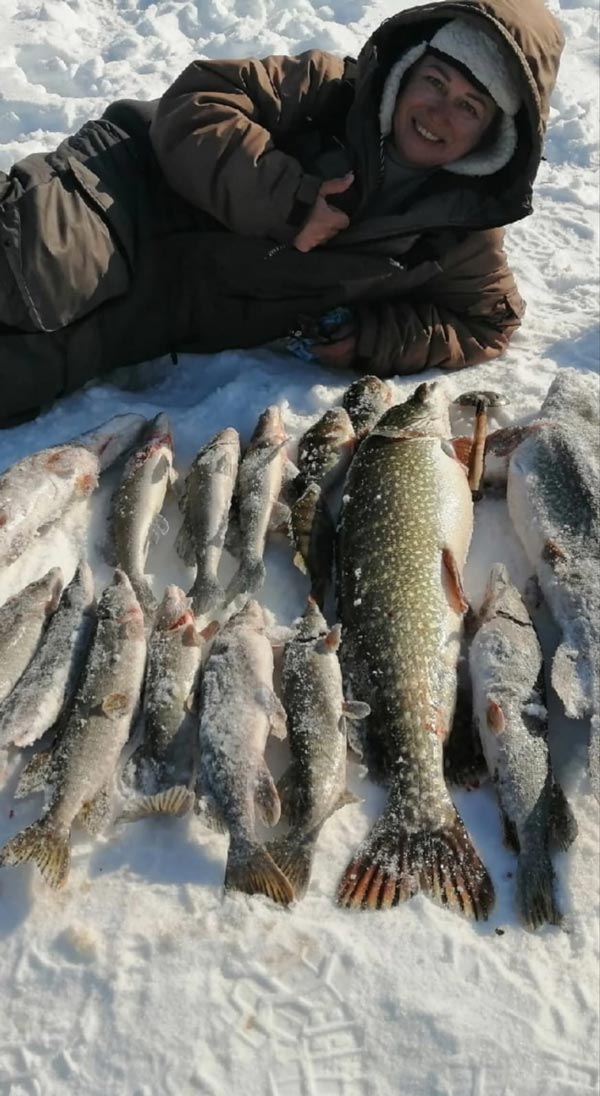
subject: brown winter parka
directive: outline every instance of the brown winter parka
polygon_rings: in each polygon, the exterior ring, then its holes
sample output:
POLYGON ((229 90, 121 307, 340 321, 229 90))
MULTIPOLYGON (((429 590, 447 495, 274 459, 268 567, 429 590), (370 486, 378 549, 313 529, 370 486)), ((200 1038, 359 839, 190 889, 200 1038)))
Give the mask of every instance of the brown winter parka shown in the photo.
POLYGON ((368 41, 356 62, 314 49, 297 57, 192 62, 157 104, 117 103, 50 154, 28 157, 0 182, 0 417, 75 387, 105 370, 178 349, 215 350, 259 345, 284 335, 337 304, 351 305, 359 326, 356 368, 386 376, 435 366, 458 368, 497 357, 518 325, 524 308, 504 253, 502 227, 531 213, 531 189, 540 162, 543 136, 563 42, 559 24, 539 0, 446 0, 407 10, 385 21, 368 41), (430 37, 447 20, 458 16, 472 20, 512 49, 524 100, 516 118, 518 146, 509 164, 494 176, 478 178, 436 171, 406 207, 376 219, 363 213, 383 174, 377 109, 387 71, 407 48, 430 37), (331 175, 354 169, 353 190, 335 200, 350 214, 350 227, 313 252, 299 253, 291 243, 309 212, 321 184, 323 153, 330 153, 331 175))

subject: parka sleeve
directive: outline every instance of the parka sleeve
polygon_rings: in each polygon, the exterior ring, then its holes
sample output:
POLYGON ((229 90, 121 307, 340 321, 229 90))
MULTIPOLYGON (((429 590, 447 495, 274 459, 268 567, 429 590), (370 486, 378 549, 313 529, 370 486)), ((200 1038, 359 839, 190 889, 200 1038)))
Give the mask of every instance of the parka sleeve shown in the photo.
POLYGON ((277 147, 278 140, 314 120, 335 111, 336 102, 341 101, 344 59, 321 51, 310 51, 295 57, 273 56, 260 60, 193 61, 161 98, 151 129, 152 144, 159 163, 170 185, 193 205, 215 217, 224 226, 243 235, 266 237, 285 243, 291 243, 315 202, 322 179, 304 172, 298 160, 277 147))
POLYGON ((361 304, 355 307, 359 328, 356 365, 384 377, 415 372, 434 367, 460 369, 494 359, 505 350, 525 311, 525 304, 520 296, 503 248, 503 230, 496 230, 472 233, 440 260, 441 269, 428 282, 401 299, 389 299, 361 304))

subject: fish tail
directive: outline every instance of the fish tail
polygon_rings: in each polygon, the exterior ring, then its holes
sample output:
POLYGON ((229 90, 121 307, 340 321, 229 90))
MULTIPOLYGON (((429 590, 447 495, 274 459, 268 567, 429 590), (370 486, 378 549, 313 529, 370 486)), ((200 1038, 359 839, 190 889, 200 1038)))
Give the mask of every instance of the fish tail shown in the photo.
POLYGON ((491 879, 476 851, 458 813, 448 826, 438 830, 408 828, 396 807, 389 806, 348 866, 339 886, 337 900, 339 905, 349 908, 386 909, 408 899, 419 892, 426 892, 439 903, 454 908, 473 920, 486 920, 494 902, 494 891, 491 879))
POLYGON ((554 891, 554 872, 549 856, 544 852, 539 852, 535 855, 519 856, 516 879, 516 889, 517 905, 524 924, 531 930, 535 930, 546 923, 560 925, 562 921, 562 916, 557 906, 554 891))
POLYGON ((262 894, 270 898, 276 903, 288 906, 295 898, 293 887, 267 851, 261 846, 245 846, 241 849, 232 844, 229 850, 225 878, 225 889, 240 891, 249 894, 262 894))
POLYGON ((578 833, 578 824, 572 809, 560 785, 556 782, 552 785, 550 803, 549 826, 550 835, 556 847, 562 850, 567 850, 573 843, 578 833))
POLYGON ((31 860, 35 862, 46 882, 54 888, 62 887, 66 883, 70 868, 70 830, 63 828, 59 828, 49 815, 41 820, 31 825, 8 842, 0 852, 0 866, 12 866, 31 860))
POLYGON ((303 898, 309 886, 316 844, 317 832, 309 834, 293 835, 292 833, 281 839, 269 843, 267 847, 269 853, 286 878, 292 886, 296 899, 303 898))
POLYGON ((217 579, 210 576, 203 575, 197 577, 193 585, 189 591, 189 595, 192 599, 193 610, 196 616, 203 616, 222 604, 225 599, 225 590, 221 584, 217 579))
POLYGON ((252 597, 260 590, 264 583, 266 571, 263 559, 254 559, 242 560, 238 570, 227 587, 225 600, 229 603, 242 595, 246 597, 252 597))
POLYGON ((135 800, 132 806, 128 806, 119 816, 117 821, 132 822, 157 814, 167 814, 177 816, 183 816, 191 809, 195 801, 194 791, 183 785, 175 785, 154 794, 141 796, 135 800))

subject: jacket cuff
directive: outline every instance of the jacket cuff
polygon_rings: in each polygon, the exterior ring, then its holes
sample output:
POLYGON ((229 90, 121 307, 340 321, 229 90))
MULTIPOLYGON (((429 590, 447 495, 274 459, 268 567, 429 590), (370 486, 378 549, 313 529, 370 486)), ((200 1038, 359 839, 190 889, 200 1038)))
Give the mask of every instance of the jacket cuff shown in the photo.
POLYGON ((323 181, 320 177, 305 174, 300 177, 300 182, 293 199, 285 224, 275 233, 277 239, 285 243, 291 243, 294 239, 308 218, 317 198, 323 181))

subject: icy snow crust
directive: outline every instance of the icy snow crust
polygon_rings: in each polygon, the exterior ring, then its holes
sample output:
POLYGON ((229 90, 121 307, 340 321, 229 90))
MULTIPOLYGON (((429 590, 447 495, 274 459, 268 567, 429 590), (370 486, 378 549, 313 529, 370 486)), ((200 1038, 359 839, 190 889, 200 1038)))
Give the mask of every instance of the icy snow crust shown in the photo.
MULTIPOLYGON (((0 872, 1 999, 0 1092, 13 1095, 226 1096, 548 1096, 592 1096, 598 1085, 598 816, 584 769, 588 727, 566 719, 550 695, 550 740, 556 772, 571 799, 581 831, 571 851, 554 857, 567 931, 547 927, 533 936, 518 926, 514 904, 515 857, 503 848, 499 813, 491 788, 456 795, 456 802, 494 880, 498 899, 489 924, 472 926, 420 897, 386 914, 341 912, 332 904, 336 883, 351 854, 383 807, 384 795, 350 766, 349 787, 364 800, 334 813, 321 832, 308 896, 288 913, 260 899, 221 896, 227 837, 210 831, 195 817, 120 825, 94 841, 80 831, 74 836, 72 876, 65 892, 50 892, 32 866, 0 872)), ((316 2, 272 0, 4 0, 0 12, 0 168, 33 151, 54 148, 65 135, 118 97, 156 97, 191 59, 299 51, 316 46, 354 55, 372 28, 402 5, 394 0, 316 2)), ((567 41, 532 217, 508 230, 508 249, 528 310, 523 327, 502 360, 446 378, 450 394, 480 386, 507 394, 513 418, 534 417, 558 368, 598 370, 597 3, 550 0, 562 21, 567 41)), ((234 425, 246 445, 260 412, 271 402, 281 405, 286 430, 294 440, 326 409, 336 404, 351 378, 261 350, 153 362, 126 377, 137 391, 106 384, 73 395, 37 421, 0 435, 0 467, 96 425, 116 412, 167 413, 174 428, 176 468, 184 474, 196 452, 216 431, 234 425)), ((502 501, 489 498, 480 503, 466 577, 468 596, 478 604, 492 561, 502 560, 521 590, 530 570, 502 501)), ((76 563, 71 538, 63 525, 0 573, 0 601, 59 563, 68 582, 76 563)), ((293 566, 288 546, 272 546, 267 553, 267 583, 260 597, 282 627, 302 612, 308 580, 293 566)), ((12 799, 24 758, 16 751, 1 760, 0 839, 2 843, 40 814, 41 799, 12 799)), ((172 528, 149 553, 158 597, 168 582, 188 586, 192 576, 172 550, 180 519, 171 499, 164 510, 172 528)), ((99 591, 111 574, 95 547, 104 539, 111 479, 94 498, 90 549, 99 591)), ((287 765, 287 746, 275 742, 267 756, 276 779, 287 765)), ((413 390, 414 377, 395 383, 396 397, 413 390)), ((545 646, 555 644, 558 633, 545 617, 545 646)))

